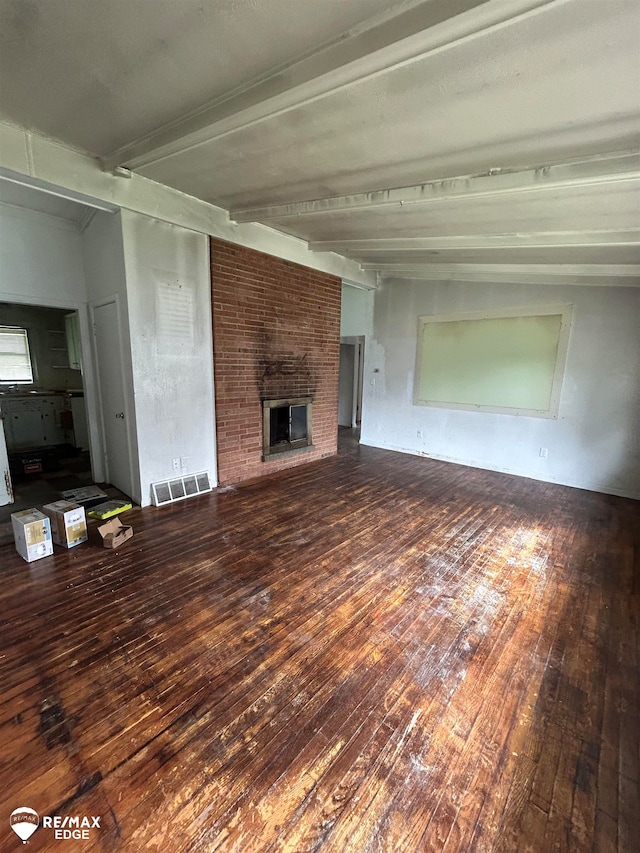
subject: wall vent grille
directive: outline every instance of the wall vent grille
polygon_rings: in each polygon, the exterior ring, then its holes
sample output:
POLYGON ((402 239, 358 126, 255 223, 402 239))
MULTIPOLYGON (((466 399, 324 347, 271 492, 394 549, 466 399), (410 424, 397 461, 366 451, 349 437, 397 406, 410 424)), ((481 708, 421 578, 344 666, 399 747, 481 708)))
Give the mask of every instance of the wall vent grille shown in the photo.
POLYGON ((183 500, 201 494, 212 491, 208 471, 199 473, 177 477, 153 483, 151 487, 155 506, 161 506, 183 500))

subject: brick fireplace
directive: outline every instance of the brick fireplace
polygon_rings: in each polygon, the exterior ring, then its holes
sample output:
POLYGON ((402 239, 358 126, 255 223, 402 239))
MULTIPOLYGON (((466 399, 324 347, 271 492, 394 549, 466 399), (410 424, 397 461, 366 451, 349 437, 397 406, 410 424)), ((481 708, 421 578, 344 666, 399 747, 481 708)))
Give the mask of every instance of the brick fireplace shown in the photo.
POLYGON ((340 278, 212 237, 211 257, 218 476, 221 485, 230 484, 293 466, 336 453, 341 285, 340 278), (269 436, 272 425, 278 437, 269 436))

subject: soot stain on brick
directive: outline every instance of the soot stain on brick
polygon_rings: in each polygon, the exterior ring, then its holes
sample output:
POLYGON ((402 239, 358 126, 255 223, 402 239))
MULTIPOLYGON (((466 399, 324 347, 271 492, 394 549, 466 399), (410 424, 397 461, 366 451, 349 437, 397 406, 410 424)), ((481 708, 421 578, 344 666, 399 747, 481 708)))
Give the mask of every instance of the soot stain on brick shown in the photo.
POLYGON ((317 369, 308 352, 295 352, 278 349, 274 343, 271 335, 267 332, 262 332, 258 338, 256 350, 255 375, 259 393, 261 400, 303 397, 314 397, 317 391, 317 369))

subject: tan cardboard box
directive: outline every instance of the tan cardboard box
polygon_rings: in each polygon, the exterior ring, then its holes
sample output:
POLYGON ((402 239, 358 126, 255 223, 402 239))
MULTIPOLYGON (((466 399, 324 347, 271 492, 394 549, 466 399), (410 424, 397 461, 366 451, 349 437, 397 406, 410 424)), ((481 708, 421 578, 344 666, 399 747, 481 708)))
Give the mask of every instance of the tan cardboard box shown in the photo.
POLYGON ((87 541, 88 535, 84 507, 76 503, 65 500, 58 500, 42 507, 43 512, 49 517, 51 524, 51 530, 53 542, 66 548, 70 548, 87 541))
POLYGON ((49 518, 35 507, 11 514, 11 518, 16 550, 28 563, 53 554, 53 545, 49 518))
POLYGON ((98 531, 103 541, 104 548, 114 549, 120 547, 122 544, 133 536, 133 528, 122 524, 121 520, 117 516, 112 518, 104 524, 98 527, 98 531))

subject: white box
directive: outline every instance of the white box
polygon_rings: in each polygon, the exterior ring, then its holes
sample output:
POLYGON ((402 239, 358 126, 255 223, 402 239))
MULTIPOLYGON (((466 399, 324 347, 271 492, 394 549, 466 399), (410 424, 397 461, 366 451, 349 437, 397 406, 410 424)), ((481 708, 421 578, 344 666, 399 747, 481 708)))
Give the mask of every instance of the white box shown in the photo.
POLYGON ((108 495, 96 486, 92 486, 82 487, 60 492, 64 499, 80 504, 90 506, 97 504, 108 499, 108 495))
POLYGON ((58 500, 42 507, 42 511, 49 517, 53 542, 63 547, 70 548, 87 541, 87 527, 84 507, 76 503, 65 500, 58 500))
POLYGON ((50 555, 54 552, 49 518, 36 508, 30 508, 11 515, 16 550, 28 563, 50 555))

